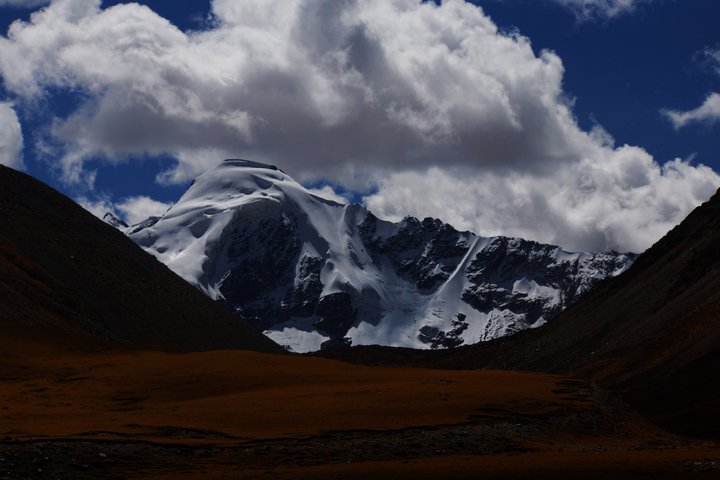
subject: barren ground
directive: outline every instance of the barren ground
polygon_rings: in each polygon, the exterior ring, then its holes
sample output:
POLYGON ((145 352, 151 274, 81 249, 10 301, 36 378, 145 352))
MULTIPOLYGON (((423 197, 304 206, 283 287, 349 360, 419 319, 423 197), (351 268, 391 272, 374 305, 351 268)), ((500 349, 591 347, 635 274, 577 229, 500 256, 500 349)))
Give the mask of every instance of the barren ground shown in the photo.
POLYGON ((0 337, 0 479, 175 478, 445 478, 499 478, 591 478, 717 478, 720 474, 720 446, 693 442, 666 435, 602 392, 583 382, 552 375, 518 372, 371 368, 321 359, 229 351, 177 354, 123 350, 16 332, 0 337))

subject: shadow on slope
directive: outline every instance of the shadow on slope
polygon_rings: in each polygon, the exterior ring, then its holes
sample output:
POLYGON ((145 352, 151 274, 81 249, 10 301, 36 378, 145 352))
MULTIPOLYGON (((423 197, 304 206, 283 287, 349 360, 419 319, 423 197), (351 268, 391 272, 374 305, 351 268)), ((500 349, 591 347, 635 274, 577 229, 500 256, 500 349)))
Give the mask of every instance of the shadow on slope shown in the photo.
POLYGON ((238 348, 280 353, 280 347, 193 288, 115 229, 93 216, 67 197, 25 174, 0 166, 0 329, 11 330, 29 325, 47 326, 141 347, 199 350, 222 348, 238 348))

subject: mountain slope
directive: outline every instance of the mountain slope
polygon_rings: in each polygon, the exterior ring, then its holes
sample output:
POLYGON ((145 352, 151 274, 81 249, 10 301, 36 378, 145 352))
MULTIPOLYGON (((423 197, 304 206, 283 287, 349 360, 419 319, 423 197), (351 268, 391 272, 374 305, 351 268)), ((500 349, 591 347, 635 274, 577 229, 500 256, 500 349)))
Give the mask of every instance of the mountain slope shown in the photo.
POLYGON ((582 301, 556 319, 546 330, 529 336, 517 345, 508 345, 509 351, 499 357, 497 351, 482 353, 488 364, 571 373, 609 385, 624 393, 633 404, 672 430, 702 435, 716 435, 720 428, 720 383, 716 376, 720 363, 720 194, 716 193, 713 198, 698 208, 649 250, 624 274, 602 284, 582 301))
POLYGON ((542 325, 582 295, 600 279, 622 272, 635 256, 612 253, 589 254, 564 252, 558 247, 505 237, 485 238, 457 230, 437 220, 407 218, 397 224, 381 220, 359 205, 343 205, 315 196, 276 167, 243 160, 228 160, 196 179, 188 191, 163 217, 126 230, 132 239, 210 297, 222 301, 248 321, 264 329, 271 338, 297 352, 317 350, 324 346, 376 344, 418 348, 444 348, 493 339, 542 325))
POLYGON ((0 166, 0 329, 7 331, 37 327, 54 329, 144 347, 199 350, 219 348, 244 348, 267 352, 280 351, 279 347, 191 287, 114 228, 97 219, 74 202, 49 187, 22 173, 0 166))
POLYGON ((720 367, 720 194, 716 194, 712 199, 697 209, 642 256, 632 268, 619 278, 609 281, 564 315, 541 337, 527 347, 547 351, 536 362, 558 371, 567 371, 610 385, 626 393, 633 403, 673 430, 715 436, 720 429, 720 407, 717 400, 720 393, 720 383, 715 375, 720 367))
POLYGON ((361 363, 424 366, 447 368, 491 368, 541 371, 568 374, 600 383, 619 392, 638 409, 672 431, 717 437, 720 430, 720 385, 716 375, 720 366, 720 193, 691 213, 688 217, 645 253, 624 274, 600 283, 584 298, 558 316, 550 325, 506 339, 444 352, 418 352, 384 349, 361 349, 350 352, 339 352, 334 356, 361 363))
POLYGON ((664 378, 696 361, 714 356, 720 345, 720 196, 716 194, 711 200, 699 207, 644 254, 622 276, 602 282, 588 296, 558 317, 551 326, 526 337, 510 351, 526 354, 531 350, 538 352, 520 361, 520 356, 497 359, 499 363, 506 362, 550 370, 577 372, 603 382, 621 386, 629 385, 641 378, 664 378))

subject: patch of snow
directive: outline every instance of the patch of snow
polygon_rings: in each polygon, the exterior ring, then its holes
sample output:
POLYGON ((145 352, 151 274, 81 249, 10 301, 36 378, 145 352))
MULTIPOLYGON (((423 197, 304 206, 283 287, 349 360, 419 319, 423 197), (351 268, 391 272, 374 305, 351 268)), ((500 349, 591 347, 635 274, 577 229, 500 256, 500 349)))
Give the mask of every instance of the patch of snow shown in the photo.
POLYGON ((273 328, 262 332, 267 336, 280 345, 284 347, 289 351, 296 353, 306 353, 320 350, 322 344, 329 339, 329 338, 312 329, 312 322, 307 319, 298 319, 284 324, 273 326, 273 328))

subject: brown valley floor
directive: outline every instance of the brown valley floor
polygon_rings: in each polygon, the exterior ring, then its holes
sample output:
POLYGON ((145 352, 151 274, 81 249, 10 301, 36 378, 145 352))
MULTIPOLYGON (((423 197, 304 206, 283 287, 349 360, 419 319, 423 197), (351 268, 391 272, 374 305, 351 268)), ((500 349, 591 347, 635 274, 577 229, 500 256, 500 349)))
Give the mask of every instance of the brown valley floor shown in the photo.
POLYGON ((380 368, 353 365, 322 359, 232 351, 175 354, 144 351, 126 351, 55 335, 16 331, 2 335, 0 365, 0 479, 52 478, 57 479, 110 478, 150 479, 201 478, 302 478, 313 479, 416 478, 615 478, 720 478, 720 444, 682 440, 654 427, 607 394, 579 381, 541 373, 380 368))

